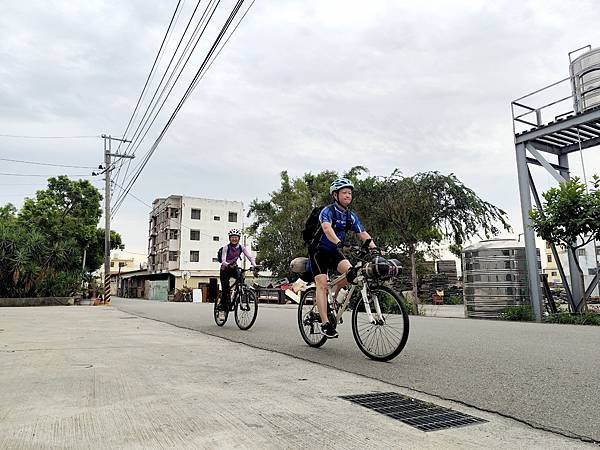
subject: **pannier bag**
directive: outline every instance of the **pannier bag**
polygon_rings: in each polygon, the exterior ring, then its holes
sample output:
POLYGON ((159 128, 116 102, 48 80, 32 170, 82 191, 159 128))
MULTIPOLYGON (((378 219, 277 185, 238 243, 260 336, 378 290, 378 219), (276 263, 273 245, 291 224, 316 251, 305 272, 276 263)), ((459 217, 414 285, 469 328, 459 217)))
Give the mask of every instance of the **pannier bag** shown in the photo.
POLYGON ((365 272, 368 277, 373 278, 387 279, 396 276, 402 272, 402 267, 400 263, 397 259, 392 259, 388 260, 380 256, 377 256, 370 262, 366 264, 365 268, 365 272))
POLYGON ((310 266, 310 262, 309 258, 303 257, 297 257, 290 262, 290 270, 294 273, 299 274, 299 278, 308 283, 314 281, 314 277, 310 266))
POLYGON ((293 259, 290 263, 290 270, 294 273, 303 273, 307 271, 308 271, 308 269, 309 259, 305 257, 298 257, 293 259))

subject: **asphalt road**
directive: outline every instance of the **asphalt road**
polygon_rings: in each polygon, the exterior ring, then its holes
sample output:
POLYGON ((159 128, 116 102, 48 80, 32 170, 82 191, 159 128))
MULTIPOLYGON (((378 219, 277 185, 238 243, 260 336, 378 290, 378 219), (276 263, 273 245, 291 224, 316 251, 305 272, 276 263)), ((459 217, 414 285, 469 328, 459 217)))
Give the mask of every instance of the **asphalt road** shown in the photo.
MULTIPOLYGON (((296 319, 298 310, 293 306, 260 305, 258 318, 252 329, 245 332, 238 329, 232 317, 223 328, 216 327, 212 317, 212 304, 171 303, 113 298, 113 305, 123 311, 257 347, 289 355, 458 402, 511 417, 536 427, 600 443, 600 330, 596 327, 423 317, 411 317, 411 329, 407 346, 397 358, 387 363, 374 362, 365 357, 354 343, 349 320, 338 327, 341 338, 329 341, 320 349, 309 348, 300 337, 296 319)), ((362 393, 361 387, 356 385, 356 393, 362 393)))

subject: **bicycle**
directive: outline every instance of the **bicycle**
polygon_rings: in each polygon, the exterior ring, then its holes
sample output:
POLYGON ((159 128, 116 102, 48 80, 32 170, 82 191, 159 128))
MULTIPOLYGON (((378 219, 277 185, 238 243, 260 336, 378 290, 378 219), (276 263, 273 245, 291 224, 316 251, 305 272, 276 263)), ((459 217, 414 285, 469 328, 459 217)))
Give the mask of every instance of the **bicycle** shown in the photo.
POLYGON ((229 308, 225 310, 225 320, 219 320, 219 302, 215 301, 213 313, 216 324, 221 327, 226 323, 230 312, 234 312, 235 320, 238 327, 242 330, 247 330, 251 328, 257 318, 258 306, 257 296, 254 288, 246 283, 245 278, 245 273, 251 269, 240 269, 238 277, 230 290, 231 294, 229 304, 229 308))
MULTIPOLYGON (((401 295, 381 283, 387 278, 378 276, 372 262, 369 261, 368 251, 361 247, 352 246, 351 250, 355 253, 357 262, 354 266, 357 270, 357 276, 352 284, 348 285, 343 299, 339 302, 333 296, 334 286, 345 278, 346 274, 328 282, 327 296, 328 300, 328 320, 335 327, 343 322, 342 316, 347 309, 352 309, 352 328, 354 340, 361 351, 369 358, 379 361, 389 361, 398 355, 404 348, 407 342, 409 333, 409 318, 401 295)), ((316 303, 316 287, 312 286, 303 292, 298 308, 298 324, 302 338, 309 346, 319 348, 329 339, 320 332, 320 317, 316 303)))

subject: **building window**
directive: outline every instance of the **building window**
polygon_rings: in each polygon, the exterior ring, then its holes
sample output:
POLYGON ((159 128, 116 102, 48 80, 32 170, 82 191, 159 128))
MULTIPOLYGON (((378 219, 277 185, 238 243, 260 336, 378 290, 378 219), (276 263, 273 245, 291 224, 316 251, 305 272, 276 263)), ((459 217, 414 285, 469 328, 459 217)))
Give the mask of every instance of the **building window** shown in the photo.
POLYGON ((127 263, 125 262, 119 262, 119 268, 126 267, 127 265, 127 263))
POLYGON ((199 262, 199 251, 193 250, 191 251, 190 252, 190 262, 199 262))
POLYGON ((217 258, 215 257, 213 257, 212 260, 212 262, 219 262, 217 258))
POLYGON ((577 251, 577 255, 580 256, 585 256, 586 254, 586 250, 584 249, 578 249, 577 251))
POLYGON ((551 276, 556 277, 557 276, 557 272, 553 271, 551 272, 551 276))
POLYGON ((218 241, 220 240, 219 236, 213 236, 213 241, 218 241))
POLYGON ((171 262, 177 261, 178 258, 177 251, 169 251, 168 255, 169 261, 173 261, 171 262))
POLYGON ((552 262, 552 255, 547 255, 547 262, 550 263, 552 262))
POLYGON ((190 230, 190 240, 194 240, 199 241, 200 239, 200 231, 198 230, 190 230))
POLYGON ((179 214, 179 209, 177 208, 169 208, 169 217, 174 218, 178 218, 179 214))
POLYGON ((588 268, 588 275, 596 275, 597 269, 598 268, 588 268))
POLYGON ((114 261, 111 261, 110 266, 110 267, 114 267, 114 261))
POLYGON ((231 222, 237 222, 237 213, 235 212, 229 212, 229 216, 228 221, 231 222))
POLYGON ((220 216, 214 216, 214 221, 220 221, 220 216))
POLYGON ((169 230, 169 239, 173 240, 177 240, 178 238, 178 231, 180 230, 174 229, 173 230, 169 230))
POLYGON ((196 209, 192 208, 191 211, 191 219, 195 219, 197 220, 201 219, 201 211, 200 209, 196 209))

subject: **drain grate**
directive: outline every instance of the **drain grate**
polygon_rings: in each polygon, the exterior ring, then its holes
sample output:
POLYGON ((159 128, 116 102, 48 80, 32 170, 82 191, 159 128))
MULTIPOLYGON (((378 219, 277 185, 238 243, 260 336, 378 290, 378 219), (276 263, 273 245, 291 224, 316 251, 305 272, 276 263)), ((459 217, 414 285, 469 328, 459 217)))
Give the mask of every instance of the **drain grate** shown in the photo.
POLYGON ((401 421, 420 430, 425 432, 474 424, 487 422, 486 420, 469 415, 430 403, 392 392, 376 393, 343 396, 339 397, 390 417, 401 421))

